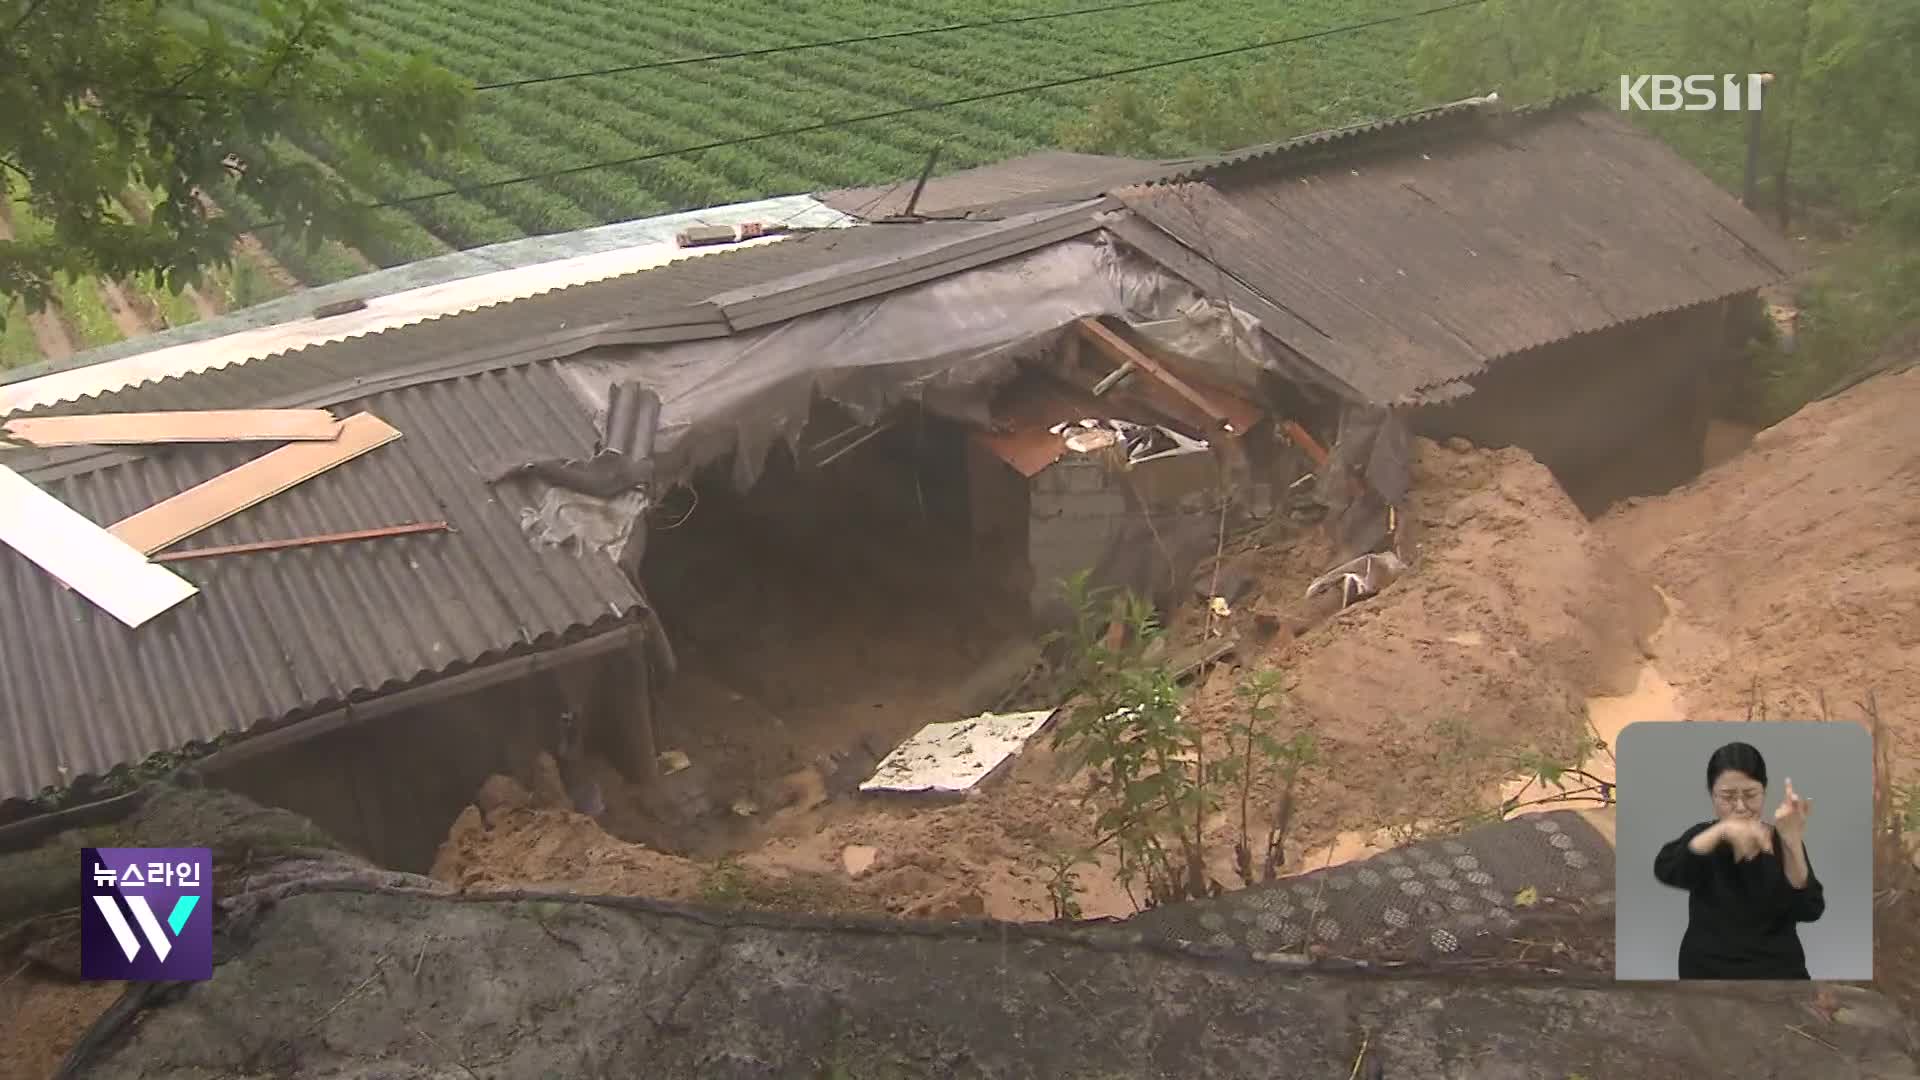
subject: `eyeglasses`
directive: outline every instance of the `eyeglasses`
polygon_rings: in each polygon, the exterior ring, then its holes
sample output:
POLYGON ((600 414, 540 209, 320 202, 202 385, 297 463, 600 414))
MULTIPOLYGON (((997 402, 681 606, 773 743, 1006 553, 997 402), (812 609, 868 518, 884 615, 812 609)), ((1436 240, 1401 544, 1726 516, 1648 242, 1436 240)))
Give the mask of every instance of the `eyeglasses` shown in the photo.
POLYGON ((1760 804, 1764 799, 1765 793, 1764 789, 1755 788, 1742 790, 1721 790, 1712 792, 1712 798, 1716 801, 1731 805, 1760 804))

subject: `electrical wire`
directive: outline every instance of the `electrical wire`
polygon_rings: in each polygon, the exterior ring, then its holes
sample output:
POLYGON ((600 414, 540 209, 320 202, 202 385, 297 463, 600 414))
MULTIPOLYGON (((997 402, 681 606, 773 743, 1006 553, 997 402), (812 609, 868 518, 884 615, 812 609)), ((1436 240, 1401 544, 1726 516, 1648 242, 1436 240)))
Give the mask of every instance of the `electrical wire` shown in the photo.
MULTIPOLYGON (((1484 4, 1488 0, 1454 0, 1443 5, 1295 35, 1032 84, 828 120, 749 135, 548 170, 492 181, 451 187, 354 206, 360 210, 390 209, 585 173, 816 132, 1113 79, 1193 63, 1239 55, 1430 17, 1484 4)), ((284 226, 287 222, 277 221, 251 227, 250 232, 284 226)))
POLYGON ((815 49, 903 39, 969 30, 1002 27, 1067 18, 1191 3, 1196 0, 1130 0, 1128 2, 885 32, 856 36, 685 57, 476 84, 472 89, 482 92, 523 87, 570 80, 669 68, 727 60, 761 57, 815 49))

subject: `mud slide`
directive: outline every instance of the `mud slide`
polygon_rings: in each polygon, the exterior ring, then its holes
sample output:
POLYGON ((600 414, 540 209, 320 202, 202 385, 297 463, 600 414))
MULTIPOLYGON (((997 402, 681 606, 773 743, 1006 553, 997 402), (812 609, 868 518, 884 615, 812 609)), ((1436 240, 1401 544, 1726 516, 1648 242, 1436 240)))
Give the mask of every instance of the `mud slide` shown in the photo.
POLYGON ((1861 719, 1870 693, 1895 743, 1895 762, 1920 763, 1920 564, 1913 555, 1920 530, 1920 438, 1915 438, 1914 417, 1920 410, 1920 366, 1872 378, 1831 399, 1814 403, 1756 437, 1749 449, 1678 492, 1620 508, 1600 521, 1601 535, 1664 591, 1672 612, 1655 645, 1654 672, 1643 673, 1643 698, 1694 719, 1861 719))

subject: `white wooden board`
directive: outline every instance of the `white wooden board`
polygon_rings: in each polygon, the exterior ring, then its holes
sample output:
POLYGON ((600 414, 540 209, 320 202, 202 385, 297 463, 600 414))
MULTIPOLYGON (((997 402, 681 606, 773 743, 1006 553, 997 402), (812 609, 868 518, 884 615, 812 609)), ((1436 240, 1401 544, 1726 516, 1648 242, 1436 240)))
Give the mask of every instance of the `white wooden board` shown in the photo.
POLYGON ((197 593, 196 587, 172 571, 149 562, 141 553, 8 468, 0 464, 0 540, 127 625, 135 628, 197 593))
POLYGON ((1053 716, 1055 709, 1005 714, 984 713, 965 720, 929 724, 884 758, 871 778, 861 784, 861 791, 916 792, 962 792, 972 788, 1023 747, 1053 716))

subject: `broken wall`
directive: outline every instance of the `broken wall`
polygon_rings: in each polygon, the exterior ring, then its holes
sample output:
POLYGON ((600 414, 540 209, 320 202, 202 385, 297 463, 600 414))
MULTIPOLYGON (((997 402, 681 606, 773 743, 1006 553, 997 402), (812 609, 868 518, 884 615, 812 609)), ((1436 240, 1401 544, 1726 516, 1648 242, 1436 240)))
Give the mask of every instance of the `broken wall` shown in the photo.
POLYGON ((1623 497, 1664 492, 1695 477, 1703 467, 1706 430, 1711 416, 1714 374, 1724 369, 1726 308, 1714 302, 1585 335, 1503 359, 1474 381, 1471 396, 1417 410, 1412 418, 1417 432, 1437 440, 1457 435, 1486 448, 1520 447, 1550 468, 1581 510, 1591 516, 1623 497))
POLYGON ((1069 622, 1073 614, 1062 593, 1062 581, 1079 572, 1089 571, 1088 587, 1126 590, 1151 601, 1164 613, 1185 600, 1195 568, 1216 546, 1223 490, 1221 465, 1212 453, 1186 454, 1121 468, 1119 454, 1071 452, 1030 480, 1029 559, 1032 570, 1030 605, 1036 621, 1052 627, 1069 622))
POLYGON ((452 821, 493 773, 525 774, 535 752, 552 748, 560 702, 548 694, 537 675, 333 731, 208 774, 208 782, 308 818, 345 846, 381 866, 425 874, 452 821))

